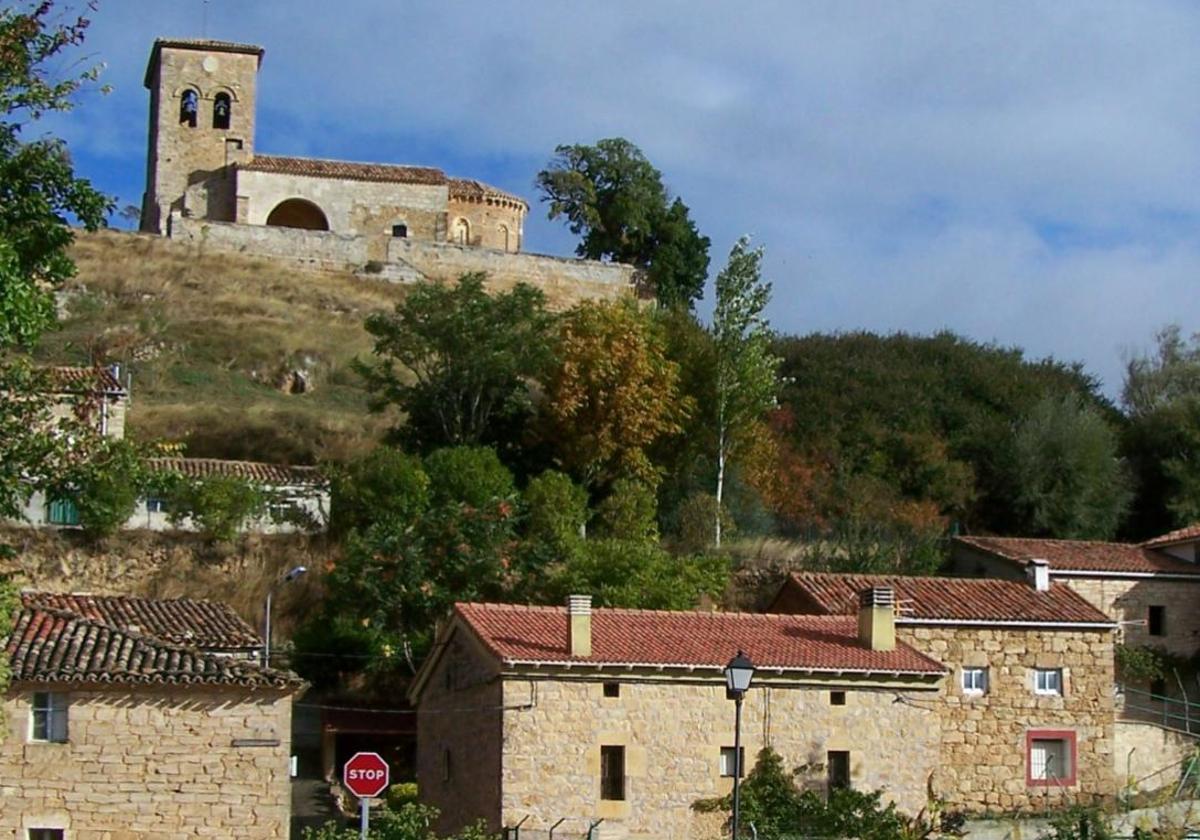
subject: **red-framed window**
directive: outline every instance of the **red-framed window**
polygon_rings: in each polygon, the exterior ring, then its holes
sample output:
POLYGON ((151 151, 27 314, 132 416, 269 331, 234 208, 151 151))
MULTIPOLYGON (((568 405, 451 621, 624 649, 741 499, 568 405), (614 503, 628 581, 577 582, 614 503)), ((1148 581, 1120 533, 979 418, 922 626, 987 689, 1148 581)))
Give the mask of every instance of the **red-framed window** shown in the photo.
POLYGON ((1026 732, 1026 781, 1028 786, 1041 787, 1070 787, 1077 783, 1077 737, 1073 730, 1034 729, 1026 732))

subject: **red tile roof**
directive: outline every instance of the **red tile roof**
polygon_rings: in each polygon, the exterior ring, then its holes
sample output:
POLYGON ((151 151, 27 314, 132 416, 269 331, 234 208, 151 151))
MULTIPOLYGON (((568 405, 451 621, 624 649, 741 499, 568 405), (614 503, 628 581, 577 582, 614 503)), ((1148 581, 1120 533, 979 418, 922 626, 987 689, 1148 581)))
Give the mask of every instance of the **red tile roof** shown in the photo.
POLYGON ((146 459, 151 469, 164 472, 174 472, 189 478, 202 478, 214 476, 236 477, 268 486, 319 485, 323 479, 318 469, 313 467, 289 466, 256 462, 198 458, 161 457, 146 459))
POLYGON ((1111 620, 1065 584, 1053 583, 1048 591, 1040 592, 1027 583, 1016 580, 814 573, 794 573, 784 587, 793 587, 813 613, 837 615, 856 615, 859 607, 858 593, 871 587, 890 586, 896 594, 900 621, 910 620, 1057 623, 1061 622, 1110 624, 1111 620))
POLYGON ((289 673, 260 667, 251 660, 202 652, 193 648, 170 644, 156 638, 131 632, 69 612, 27 605, 18 612, 11 631, 2 644, 9 659, 13 681, 53 683, 164 685, 205 685, 298 690, 303 682, 289 673))
POLYGON ((1185 542, 1200 541, 1200 522, 1170 532, 1142 543, 1146 547, 1153 547, 1170 545, 1185 542))
POLYGON ((518 204, 527 210, 529 205, 522 197, 506 192, 474 179, 452 178, 449 181, 449 196, 450 200, 471 201, 488 201, 500 203, 518 204))
POLYGON ((1066 571, 1146 574, 1151 572, 1200 576, 1199 566, 1135 544, 1088 541, 1018 538, 984 537, 957 537, 954 542, 1023 566, 1033 559, 1043 559, 1049 562, 1051 571, 1066 571))
POLYGON ((684 668, 723 668, 741 648, 758 667, 817 672, 898 673, 934 676, 946 672, 941 664, 900 643, 893 651, 871 651, 858 640, 857 619, 838 616, 794 616, 734 613, 653 611, 603 608, 592 610, 592 656, 570 657, 567 646, 568 623, 566 607, 539 607, 497 604, 459 603, 454 610, 493 654, 507 664, 540 663, 613 665, 684 668))
POLYGON ((22 605, 27 608, 39 608, 69 613, 118 628, 122 631, 153 637, 168 643, 184 645, 208 651, 232 651, 254 649, 261 646, 261 640, 253 628, 226 604, 203 600, 181 599, 157 599, 123 596, 26 591, 21 593, 22 605))
POLYGON ((84 367, 60 366, 46 369, 52 385, 59 393, 102 393, 120 395, 125 395, 125 388, 114 376, 111 369, 103 366, 84 367))
POLYGON ((384 182, 439 186, 447 183, 447 178, 441 170, 429 167, 408 166, 267 155, 255 155, 250 161, 238 164, 239 169, 267 173, 370 182, 384 182))

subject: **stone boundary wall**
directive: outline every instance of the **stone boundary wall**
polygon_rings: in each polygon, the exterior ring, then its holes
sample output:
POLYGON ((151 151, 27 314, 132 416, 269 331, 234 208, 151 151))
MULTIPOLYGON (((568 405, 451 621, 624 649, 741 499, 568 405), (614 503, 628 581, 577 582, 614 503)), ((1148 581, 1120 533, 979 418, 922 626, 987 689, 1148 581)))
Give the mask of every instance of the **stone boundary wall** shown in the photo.
POLYGON ((329 270, 347 270, 393 282, 412 282, 422 279, 450 280, 468 272, 487 272, 492 288, 507 288, 521 281, 544 290, 548 296, 570 301, 577 299, 610 299, 636 292, 640 272, 632 266, 524 253, 508 253, 494 249, 388 238, 386 262, 371 265, 371 237, 287 228, 211 221, 172 215, 169 238, 206 250, 225 251, 329 270))

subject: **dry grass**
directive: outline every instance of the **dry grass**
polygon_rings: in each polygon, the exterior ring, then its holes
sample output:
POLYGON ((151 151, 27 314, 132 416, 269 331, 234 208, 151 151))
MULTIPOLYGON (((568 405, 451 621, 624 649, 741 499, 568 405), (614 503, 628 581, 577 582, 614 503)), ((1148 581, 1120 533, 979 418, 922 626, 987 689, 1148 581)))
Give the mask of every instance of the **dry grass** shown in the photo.
POLYGON ((130 434, 139 438, 188 441, 188 454, 302 462, 346 456, 372 443, 389 420, 367 413, 365 394, 349 364, 355 356, 369 354, 372 342, 361 325, 369 312, 391 308, 405 294, 402 287, 341 272, 309 271, 233 254, 203 254, 187 246, 157 237, 115 232, 79 235, 72 253, 80 271, 65 295, 62 327, 43 341, 42 359, 61 363, 120 362, 133 374, 133 404, 128 418, 130 434), (292 369, 307 370, 311 387, 305 394, 288 394, 278 388, 281 378, 292 369))

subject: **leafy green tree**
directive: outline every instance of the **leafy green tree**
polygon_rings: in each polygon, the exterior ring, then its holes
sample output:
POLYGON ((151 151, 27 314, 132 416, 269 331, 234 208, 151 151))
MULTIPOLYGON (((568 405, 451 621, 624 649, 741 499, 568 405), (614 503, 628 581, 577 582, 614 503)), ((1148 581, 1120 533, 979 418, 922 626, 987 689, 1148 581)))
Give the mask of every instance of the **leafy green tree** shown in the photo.
POLYGON ((608 259, 644 268, 661 305, 691 307, 702 295, 708 268, 710 240, 700 234, 686 205, 677 197, 672 199, 662 181, 662 175, 633 143, 623 138, 607 138, 592 146, 580 144, 558 146, 548 167, 538 173, 536 183, 544 201, 549 203, 549 218, 566 217, 571 231, 582 238, 575 253, 590 259, 608 259))
POLYGON ((650 459, 649 452, 657 442, 681 431, 681 423, 692 409, 691 401, 678 393, 678 367, 666 357, 665 338, 658 323, 631 300, 581 303, 561 319, 556 345, 556 361, 547 378, 544 410, 546 439, 553 445, 560 461, 588 487, 602 487, 625 475, 655 484, 660 472, 650 459))
POLYGON ((1122 402, 1129 419, 1122 447, 1138 480, 1138 497, 1133 516, 1132 536, 1145 537, 1200 520, 1200 333, 1185 339, 1177 325, 1171 325, 1156 334, 1156 350, 1152 353, 1133 357, 1127 363, 1122 402))
POLYGON ((720 548, 722 536, 720 510, 724 498, 726 471, 729 461, 737 458, 746 445, 748 433, 774 403, 777 394, 780 360, 771 350, 771 334, 763 313, 770 298, 771 285, 761 279, 762 247, 750 249, 748 237, 742 237, 733 247, 727 264, 716 279, 716 306, 713 317, 712 331, 715 345, 715 363, 716 501, 713 522, 716 546, 720 548))
POLYGON ((442 446, 488 443, 507 444, 516 440, 531 409, 528 382, 539 377, 549 363, 552 316, 545 311, 544 294, 523 283, 509 291, 491 295, 484 291, 484 274, 465 274, 453 286, 430 282, 417 283, 393 312, 369 315, 365 328, 374 338, 374 361, 356 364, 373 394, 373 408, 398 407, 407 415, 405 425, 396 429, 393 436, 422 452, 442 446))
POLYGON ((589 540, 551 575, 545 600, 551 603, 561 603, 568 594, 591 593, 597 606, 671 610, 693 610, 704 596, 719 601, 729 581, 731 569, 728 557, 716 555, 674 556, 653 541, 646 540, 605 538, 589 540))
POLYGON ((335 472, 332 482, 330 506, 330 534, 339 538, 354 530, 364 530, 377 521, 412 522, 426 510, 429 504, 429 478, 420 459, 392 447, 380 446, 335 472))
POLYGON ((235 476, 215 476, 196 478, 178 476, 173 479, 161 477, 157 480, 166 487, 165 493, 169 503, 168 520, 177 527, 189 523, 210 539, 225 542, 233 540, 248 523, 266 514, 270 501, 270 495, 258 484, 235 476))
POLYGON ((1023 532, 1060 538, 1107 539, 1113 536, 1122 520, 1132 495, 1124 466, 1118 457, 1116 436, 1097 411, 1073 394, 1062 397, 1048 397, 1039 402, 1015 430, 1013 441, 1013 483, 1017 490, 1014 502, 1025 519, 1023 532))
POLYGON ((120 529, 134 512, 151 481, 151 476, 137 447, 127 440, 101 437, 93 443, 86 457, 63 468, 45 488, 53 498, 70 498, 75 504, 83 531, 92 538, 108 536, 120 529))
POLYGON ((597 537, 651 542, 658 540, 657 509, 654 489, 642 481, 622 477, 614 482, 608 494, 597 507, 595 532, 597 537))
POLYGON ((424 467, 430 483, 430 495, 434 505, 459 504, 480 507, 498 501, 508 504, 516 497, 513 475, 501 462, 494 449, 480 446, 445 447, 430 453, 424 460, 424 467))
POLYGON ((523 499, 527 514, 526 539, 548 546, 553 551, 560 551, 575 544, 582 536, 588 519, 587 491, 575 484, 566 474, 557 471, 547 470, 529 481, 523 493, 523 499))

